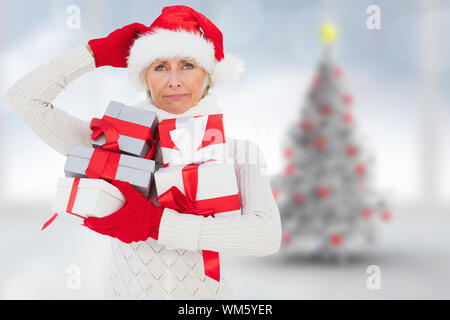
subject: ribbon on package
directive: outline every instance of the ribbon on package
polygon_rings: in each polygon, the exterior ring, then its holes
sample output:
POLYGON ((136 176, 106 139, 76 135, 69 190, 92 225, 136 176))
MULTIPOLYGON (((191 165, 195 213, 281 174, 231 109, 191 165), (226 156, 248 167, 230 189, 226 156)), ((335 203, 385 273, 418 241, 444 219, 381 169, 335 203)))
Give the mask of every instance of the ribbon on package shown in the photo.
POLYGON ((92 155, 85 173, 88 178, 99 179, 105 179, 103 180, 111 181, 115 179, 116 174, 119 163, 120 157, 120 153, 118 153, 98 148, 95 148, 92 155))
MULTIPOLYGON (((213 216, 217 213, 238 210, 240 209, 240 202, 238 194, 216 198, 200 200, 196 199, 197 195, 198 179, 198 168, 200 164, 190 164, 183 167, 182 172, 182 177, 185 194, 182 193, 178 188, 174 186, 159 196, 153 200, 154 205, 157 198, 161 206, 170 208, 184 214, 192 214, 201 215, 205 217, 209 216, 213 216)), ((219 282, 220 280, 220 266, 219 253, 214 251, 202 250, 202 254, 203 258, 205 275, 219 282)))
MULTIPOLYGON (((86 177, 94 179, 102 179, 110 182, 115 179, 117 171, 119 164, 121 154, 116 152, 106 150, 99 148, 95 148, 90 159, 87 169, 85 171, 86 177)), ((148 195, 148 199, 150 198, 153 187, 152 183, 148 195)))
POLYGON ((107 142, 101 146, 103 149, 111 151, 120 152, 118 141, 120 135, 123 135, 138 139, 143 140, 151 147, 145 158, 148 159, 152 159, 156 152, 159 141, 159 136, 158 131, 154 139, 151 130, 151 128, 146 126, 130 122, 105 115, 101 119, 97 118, 93 118, 90 123, 90 129, 92 130, 91 137, 93 139, 97 139, 102 134, 104 134, 107 142))
MULTIPOLYGON (((74 178, 72 185, 66 210, 66 212, 81 218, 84 219, 84 217, 73 212, 73 208, 78 190, 78 186, 79 184, 80 178, 74 178)), ((57 217, 59 213, 55 213, 47 222, 45 222, 41 230, 41 231, 48 227, 57 217)))
POLYGON ((161 139, 161 145, 165 166, 187 164, 207 161, 213 159, 217 160, 223 158, 225 138, 222 120, 223 114, 217 114, 205 116, 197 116, 190 118, 180 118, 163 120, 159 125, 159 132, 161 139))

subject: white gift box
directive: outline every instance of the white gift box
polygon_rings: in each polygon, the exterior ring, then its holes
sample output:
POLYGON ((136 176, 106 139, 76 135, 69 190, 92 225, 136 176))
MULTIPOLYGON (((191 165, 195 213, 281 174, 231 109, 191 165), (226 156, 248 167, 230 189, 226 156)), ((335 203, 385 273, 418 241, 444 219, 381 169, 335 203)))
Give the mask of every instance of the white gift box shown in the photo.
POLYGON ((160 139, 160 145, 164 166, 173 166, 184 165, 192 163, 198 163, 213 160, 224 162, 228 159, 228 152, 226 144, 222 118, 222 114, 190 117, 185 117, 173 119, 167 119, 160 122, 158 127, 160 139))
MULTIPOLYGON (((191 169, 197 171, 197 191, 195 199, 200 209, 214 209, 217 215, 224 216, 237 214, 241 214, 239 194, 234 164, 224 163, 218 163, 210 161, 198 165, 197 169, 191 169), (227 208, 226 211, 222 211, 223 208, 227 208), (228 208, 233 208, 229 211, 228 208)), ((182 169, 186 167, 193 167, 194 165, 178 166, 161 168, 154 174, 156 190, 159 197, 160 196, 174 186, 178 188, 185 196, 186 194, 183 179, 182 169)))
POLYGON ((104 217, 122 208, 126 200, 120 190, 113 185, 101 179, 77 178, 58 178, 57 189, 52 208, 53 212, 63 216, 72 216, 77 215, 83 217, 93 216, 96 217, 104 217), (78 187, 75 196, 71 213, 67 212, 70 197, 75 179, 79 179, 78 187))

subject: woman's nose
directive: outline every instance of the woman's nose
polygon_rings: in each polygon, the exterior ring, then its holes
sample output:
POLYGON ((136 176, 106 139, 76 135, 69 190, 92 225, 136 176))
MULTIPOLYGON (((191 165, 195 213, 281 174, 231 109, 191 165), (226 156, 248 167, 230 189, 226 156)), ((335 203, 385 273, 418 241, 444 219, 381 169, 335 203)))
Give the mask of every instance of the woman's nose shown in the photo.
POLYGON ((170 88, 179 87, 181 87, 180 75, 179 75, 178 71, 174 71, 170 73, 169 81, 168 84, 170 88))

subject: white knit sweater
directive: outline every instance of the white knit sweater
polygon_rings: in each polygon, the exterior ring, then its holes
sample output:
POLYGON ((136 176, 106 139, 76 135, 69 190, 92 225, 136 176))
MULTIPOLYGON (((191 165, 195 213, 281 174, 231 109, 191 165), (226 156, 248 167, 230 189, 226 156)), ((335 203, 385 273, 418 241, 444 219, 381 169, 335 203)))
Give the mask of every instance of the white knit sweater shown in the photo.
MULTIPOLYGON (((112 239, 112 262, 110 272, 112 297, 124 298, 181 299, 228 299, 235 298, 225 271, 223 254, 263 256, 272 254, 278 251, 281 238, 281 228, 279 212, 270 189, 264 156, 256 145, 248 141, 227 138, 230 156, 234 159, 242 209, 242 215, 215 218, 181 214, 171 209, 165 208, 161 221, 158 242, 152 239, 128 244, 112 239), (204 275, 201 250, 219 251, 221 262, 221 279, 219 283, 204 275)), ((89 122, 74 117, 53 105, 57 95, 73 81, 83 74, 95 69, 95 61, 84 45, 80 44, 65 54, 51 60, 17 81, 7 92, 8 102, 28 126, 41 138, 59 153, 66 155, 67 147, 71 144, 91 146, 89 122)), ((216 103, 215 97, 210 93, 184 114, 172 115, 157 108, 146 101, 135 104, 136 107, 145 108, 157 112, 159 119, 173 117, 210 114, 221 112, 216 103)), ((156 157, 157 165, 161 165, 161 154, 159 149, 156 157)))

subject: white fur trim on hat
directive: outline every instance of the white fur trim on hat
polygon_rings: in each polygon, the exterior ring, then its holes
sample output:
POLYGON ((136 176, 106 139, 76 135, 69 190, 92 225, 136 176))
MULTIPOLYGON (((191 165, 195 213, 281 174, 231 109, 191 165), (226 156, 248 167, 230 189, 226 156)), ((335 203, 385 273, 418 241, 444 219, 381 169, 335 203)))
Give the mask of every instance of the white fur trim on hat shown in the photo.
POLYGON ((175 31, 164 29, 155 29, 153 32, 140 35, 135 41, 130 49, 130 53, 127 59, 128 66, 127 69, 129 79, 139 92, 145 92, 146 88, 142 72, 157 59, 184 58, 192 59, 207 72, 210 74, 212 82, 211 87, 214 88, 221 87, 232 81, 236 80, 244 69, 244 63, 238 58, 227 54, 219 63, 215 58, 214 46, 212 42, 195 33, 183 30, 175 31))
POLYGON ((234 55, 229 54, 225 54, 223 59, 219 62, 217 62, 215 66, 214 71, 211 75, 212 83, 213 83, 212 87, 222 87, 238 79, 240 75, 244 70, 244 63, 241 59, 234 55))

